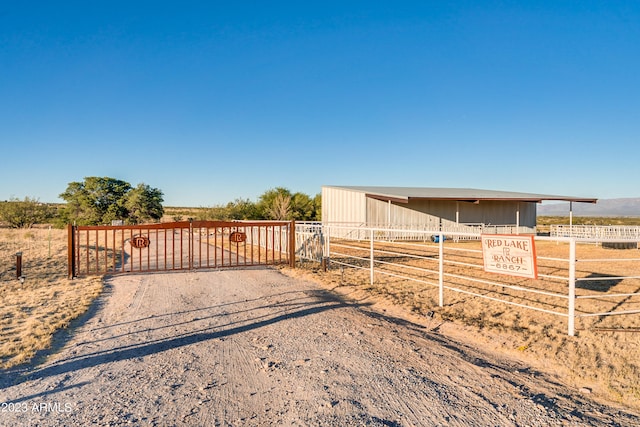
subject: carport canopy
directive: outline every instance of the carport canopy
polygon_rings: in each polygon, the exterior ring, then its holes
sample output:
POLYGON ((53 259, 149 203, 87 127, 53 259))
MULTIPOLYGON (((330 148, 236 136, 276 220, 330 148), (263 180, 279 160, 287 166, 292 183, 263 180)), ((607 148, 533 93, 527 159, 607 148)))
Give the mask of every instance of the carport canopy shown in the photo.
POLYGON ((479 203, 484 200, 487 201, 519 201, 528 202, 559 201, 590 203, 596 203, 598 198, 591 198, 557 195, 530 193, 464 188, 440 188, 418 187, 395 187, 365 186, 340 186, 340 188, 350 189, 355 191, 364 192, 368 197, 384 201, 390 201, 398 203, 408 203, 412 199, 417 200, 421 199, 430 200, 445 200, 475 203, 479 203))
POLYGON ((407 203, 411 200, 445 200, 478 204, 482 201, 516 201, 541 203, 545 201, 562 201, 569 202, 569 221, 572 225, 573 209, 573 202, 588 203, 597 203, 597 198, 531 193, 479 189, 465 188, 443 188, 421 187, 396 187, 374 186, 339 186, 343 188, 365 193, 366 197, 384 201, 399 203, 407 203))

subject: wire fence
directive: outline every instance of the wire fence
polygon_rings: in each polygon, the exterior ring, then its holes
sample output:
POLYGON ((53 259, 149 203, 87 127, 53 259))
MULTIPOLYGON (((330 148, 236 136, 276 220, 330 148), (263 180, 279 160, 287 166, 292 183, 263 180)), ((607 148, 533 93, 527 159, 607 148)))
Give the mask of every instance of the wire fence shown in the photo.
POLYGON ((53 230, 49 227, 45 228, 17 229, 0 229, 0 281, 16 280, 18 278, 17 269, 18 259, 20 257, 23 271, 29 271, 34 265, 34 263, 41 263, 45 260, 50 258, 62 250, 66 251, 66 247, 58 237, 60 230, 53 230))

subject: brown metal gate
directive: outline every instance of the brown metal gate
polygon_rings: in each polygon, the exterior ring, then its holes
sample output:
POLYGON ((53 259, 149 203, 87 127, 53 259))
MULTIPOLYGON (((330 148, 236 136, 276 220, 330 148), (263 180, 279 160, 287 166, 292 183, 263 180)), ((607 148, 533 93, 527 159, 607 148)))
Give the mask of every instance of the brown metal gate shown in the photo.
POLYGON ((68 226, 68 270, 70 279, 78 276, 137 272, 155 272, 281 264, 295 265, 295 223, 291 221, 190 221, 130 226, 68 226))

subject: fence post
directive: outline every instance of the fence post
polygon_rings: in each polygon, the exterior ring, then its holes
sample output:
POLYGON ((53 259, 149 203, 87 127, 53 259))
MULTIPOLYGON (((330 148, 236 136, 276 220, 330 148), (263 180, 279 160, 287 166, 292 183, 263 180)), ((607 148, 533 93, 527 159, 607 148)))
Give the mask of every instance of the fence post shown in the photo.
POLYGON ((16 279, 20 280, 22 276, 22 252, 18 252, 14 255, 16 255, 16 279))
POLYGON ((68 224, 68 243, 67 247, 68 251, 68 278, 72 280, 75 276, 76 267, 75 262, 75 226, 71 224, 68 224))
POLYGON ((327 270, 326 269, 330 269, 330 259, 331 261, 330 254, 330 242, 331 230, 329 225, 325 228, 324 224, 322 227, 324 235, 324 239, 326 239, 327 240, 323 240, 323 260, 325 261, 325 271, 327 270))
POLYGON ((443 252, 444 236, 441 232, 439 235, 439 307, 443 307, 444 303, 444 281, 443 277, 444 271, 443 264, 444 266, 443 257, 443 252))
POLYGON ((576 239, 572 237, 570 240, 569 265, 569 276, 568 305, 568 336, 575 336, 575 303, 576 299, 575 290, 575 286, 576 256, 576 239))
POLYGON ((370 284, 373 285, 374 281, 374 231, 372 227, 370 230, 370 237, 369 235, 370 241, 370 284))
MULTIPOLYGON (((321 225, 318 232, 320 248, 321 252, 320 256, 321 266, 323 272, 327 272, 327 267, 326 263, 327 261, 325 255, 325 244, 324 229, 322 225, 321 225)), ((314 253, 318 253, 316 252, 314 251, 314 253)))

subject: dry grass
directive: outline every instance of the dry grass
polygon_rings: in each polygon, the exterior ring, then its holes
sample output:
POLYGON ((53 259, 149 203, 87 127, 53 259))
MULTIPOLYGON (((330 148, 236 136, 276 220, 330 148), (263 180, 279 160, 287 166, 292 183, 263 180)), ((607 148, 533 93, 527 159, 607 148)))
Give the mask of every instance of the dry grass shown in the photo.
MULTIPOLYGON (((526 361, 538 369, 552 374, 569 386, 592 390, 595 396, 640 409, 640 361, 637 356, 640 349, 640 314, 600 317, 583 317, 576 321, 577 334, 571 338, 567 333, 567 318, 446 290, 444 307, 438 307, 438 289, 428 283, 437 283, 437 276, 420 272, 423 283, 376 273, 374 284, 370 283, 368 270, 334 267, 325 273, 315 264, 305 262, 306 272, 300 271, 292 274, 303 274, 330 288, 361 298, 371 298, 384 309, 400 308, 420 322, 468 342, 472 341, 490 351, 505 353, 526 361)), ((578 262, 576 277, 603 277, 602 280, 583 282, 577 289, 578 295, 640 292, 639 279, 612 280, 606 276, 639 275, 638 261, 617 263, 613 262, 595 261, 591 262, 578 262)), ((609 311, 614 308, 621 310, 636 310, 640 308, 640 297, 608 299, 600 298, 578 300, 577 313, 609 311)), ((473 291, 487 296, 522 302, 523 294, 504 288, 473 283, 449 277, 444 285, 473 291)), ((593 245, 579 245, 576 256, 580 260, 594 260, 618 258, 640 258, 640 250, 612 250, 593 245)), ((567 294, 566 282, 517 278, 509 276, 493 275, 490 280, 503 280, 507 283, 567 294)), ((561 313, 567 313, 567 300, 563 298, 525 295, 528 304, 561 313)), ((537 242, 538 257, 568 259, 568 245, 546 242, 537 242)), ((567 263, 548 259, 540 261, 540 271, 546 274, 566 274, 567 263)), ((460 274, 467 268, 466 274, 481 278, 490 273, 459 266, 445 268, 449 273, 460 274)), ((417 266, 429 262, 407 258, 401 261, 406 265, 417 266)), ((459 243, 459 247, 471 248, 478 243, 459 243)), ((466 262, 476 255, 465 252, 466 262)), ((394 267, 384 266, 389 272, 394 267)), ((343 254, 347 249, 339 248, 343 254)))
POLYGON ((102 291, 102 282, 100 278, 77 279, 70 281, 67 277, 67 235, 65 230, 34 229, 24 230, 0 229, 0 368, 7 368, 30 361, 38 351, 50 348, 55 331, 68 326, 72 320, 85 313, 92 302, 102 291), (22 252, 23 263, 22 272, 25 279, 23 284, 16 277, 16 252, 22 252))

